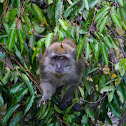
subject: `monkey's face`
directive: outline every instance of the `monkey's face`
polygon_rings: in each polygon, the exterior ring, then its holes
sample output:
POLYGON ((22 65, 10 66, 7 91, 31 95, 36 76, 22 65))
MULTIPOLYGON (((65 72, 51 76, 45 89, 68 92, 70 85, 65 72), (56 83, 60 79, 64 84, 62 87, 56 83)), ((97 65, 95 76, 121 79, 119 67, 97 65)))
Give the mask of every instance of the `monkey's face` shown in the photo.
POLYGON ((49 59, 49 63, 50 65, 48 66, 51 74, 58 78, 65 77, 66 77, 73 74, 75 72, 75 68, 76 58, 75 60, 76 54, 76 50, 68 45, 63 44, 61 48, 61 44, 59 42, 58 45, 54 47, 52 51, 52 46, 50 51, 49 49, 49 53, 48 55, 49 59))
POLYGON ((66 57, 61 55, 61 56, 56 55, 52 57, 51 58, 51 64, 53 69, 52 70, 54 71, 52 71, 57 77, 64 76, 62 75, 67 74, 70 69, 71 65, 71 63, 69 59, 69 58, 66 57))

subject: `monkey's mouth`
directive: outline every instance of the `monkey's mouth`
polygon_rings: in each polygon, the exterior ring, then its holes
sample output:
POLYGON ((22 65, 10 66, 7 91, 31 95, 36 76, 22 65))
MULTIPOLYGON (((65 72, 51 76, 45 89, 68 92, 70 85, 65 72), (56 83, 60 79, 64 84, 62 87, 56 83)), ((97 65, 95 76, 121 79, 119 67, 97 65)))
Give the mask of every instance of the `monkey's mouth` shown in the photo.
POLYGON ((60 73, 57 73, 51 72, 54 76, 56 78, 62 78, 64 75, 60 73))
POLYGON ((61 78, 63 76, 60 74, 55 74, 56 77, 61 78))

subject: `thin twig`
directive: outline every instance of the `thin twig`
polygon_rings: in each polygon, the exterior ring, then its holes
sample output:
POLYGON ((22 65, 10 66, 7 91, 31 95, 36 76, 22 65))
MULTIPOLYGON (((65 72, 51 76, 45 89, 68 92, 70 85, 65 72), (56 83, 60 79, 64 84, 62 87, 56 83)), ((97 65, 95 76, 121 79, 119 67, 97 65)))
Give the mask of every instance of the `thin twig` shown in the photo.
POLYGON ((0 58, 1 61, 5 63, 6 63, 6 64, 10 69, 14 70, 7 62, 0 58))
POLYGON ((6 48, 5 45, 4 46, 1 42, 0 45, 5 51, 5 52, 9 54, 19 66, 19 67, 24 68, 27 75, 34 83, 38 89, 41 94, 43 94, 38 84, 38 82, 35 76, 28 70, 23 67, 15 58, 6 48), (31 76, 30 77, 30 75, 31 75, 31 76))
POLYGON ((121 49, 122 55, 123 53, 123 58, 126 58, 126 54, 123 48, 123 46, 119 38, 120 38, 116 33, 110 26, 106 25, 107 28, 109 28, 117 39, 119 43, 119 45, 121 49))
POLYGON ((17 26, 17 24, 20 16, 22 12, 22 10, 25 4, 26 0, 23 2, 22 8, 21 6, 20 12, 17 19, 16 24, 16 28, 17 26))

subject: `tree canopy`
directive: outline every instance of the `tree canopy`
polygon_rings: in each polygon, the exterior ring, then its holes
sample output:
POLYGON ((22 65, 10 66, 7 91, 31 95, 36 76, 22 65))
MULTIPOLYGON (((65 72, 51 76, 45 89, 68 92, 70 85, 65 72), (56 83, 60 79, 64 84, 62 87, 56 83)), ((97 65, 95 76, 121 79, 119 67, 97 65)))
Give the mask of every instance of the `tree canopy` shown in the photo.
POLYGON ((80 126, 88 126, 97 124, 102 125, 108 124, 113 125, 114 123, 111 117, 113 117, 117 120, 116 124, 123 125, 126 121, 125 117, 126 111, 126 61, 126 0, 0 0, 0 74, 0 125, 19 126, 17 125, 50 126, 61 126, 65 125, 80 126), (75 97, 72 102, 72 105, 67 107, 68 108, 62 111, 59 108, 58 97, 61 93, 60 87, 54 96, 47 102, 41 105, 40 109, 37 109, 37 104, 41 97, 42 93, 39 87, 39 55, 44 53, 44 50, 49 47, 53 38, 58 34, 58 41, 60 41, 67 37, 71 38, 77 45, 76 61, 80 55, 83 55, 85 59, 85 68, 83 71, 83 75, 81 83, 78 87, 81 97, 79 97, 77 92, 75 92, 75 97), (75 111, 71 109, 76 102, 80 102, 82 109, 79 111, 75 111))

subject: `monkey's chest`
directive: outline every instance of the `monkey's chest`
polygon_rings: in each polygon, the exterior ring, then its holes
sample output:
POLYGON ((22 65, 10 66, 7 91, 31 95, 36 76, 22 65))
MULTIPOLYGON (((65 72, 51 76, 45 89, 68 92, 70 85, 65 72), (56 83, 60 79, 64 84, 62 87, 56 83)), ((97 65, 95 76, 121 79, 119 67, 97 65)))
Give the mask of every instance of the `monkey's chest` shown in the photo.
POLYGON ((53 84, 55 84, 56 87, 58 87, 67 83, 68 84, 69 83, 73 83, 73 79, 74 81, 73 76, 60 76, 62 77, 56 76, 58 77, 54 76, 51 76, 50 82, 53 84))

